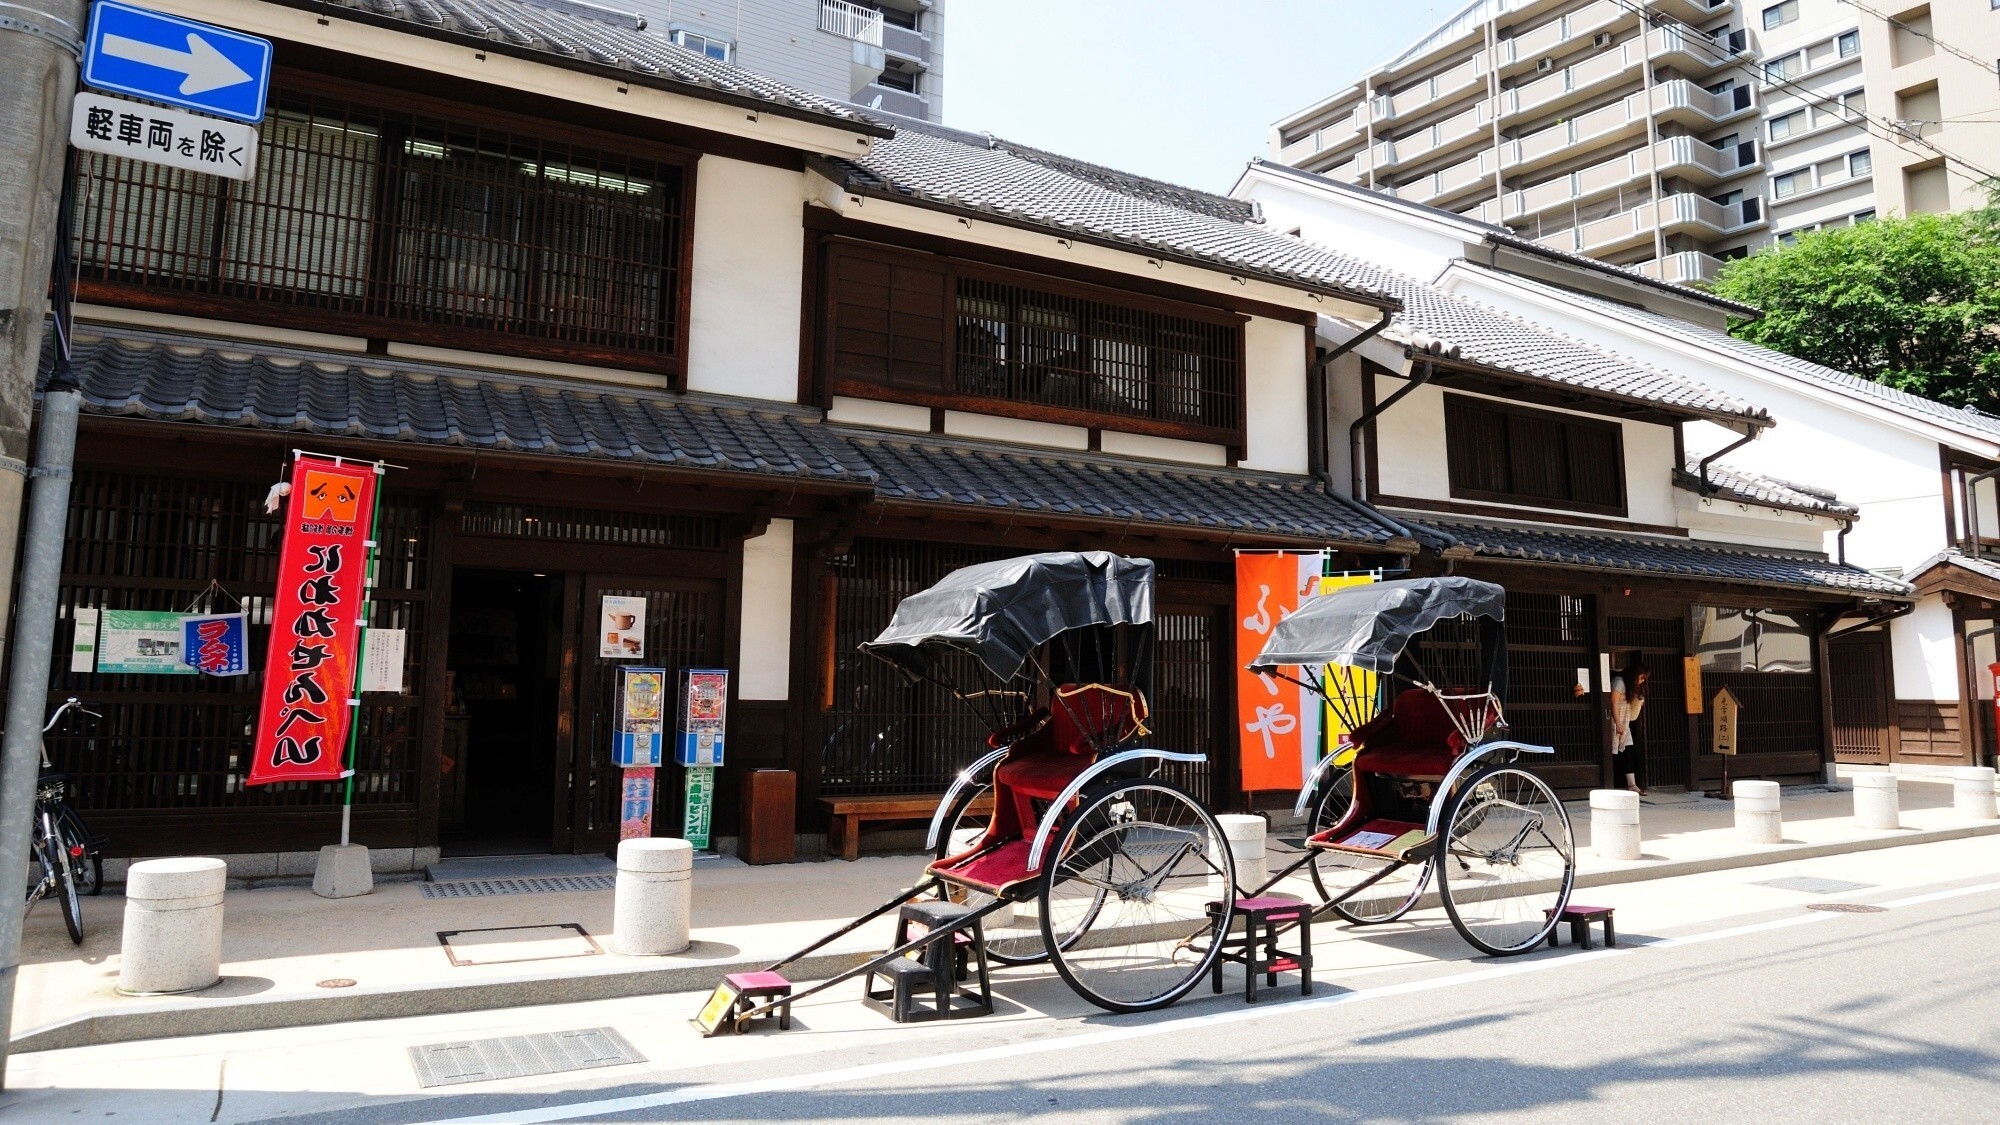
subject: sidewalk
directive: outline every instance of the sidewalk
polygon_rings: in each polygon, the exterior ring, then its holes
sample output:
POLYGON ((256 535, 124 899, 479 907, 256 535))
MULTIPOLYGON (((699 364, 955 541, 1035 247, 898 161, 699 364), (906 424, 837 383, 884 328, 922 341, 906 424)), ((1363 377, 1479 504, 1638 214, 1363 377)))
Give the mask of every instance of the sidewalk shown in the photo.
MULTIPOLYGON (((128 999, 114 993, 123 899, 112 895, 85 900, 87 941, 72 947, 54 908, 40 904, 28 918, 15 1020, 15 1051, 34 1051, 129 1040, 704 990, 725 972, 761 968, 879 904, 920 875, 923 858, 906 855, 758 867, 721 863, 699 865, 694 877, 694 947, 675 957, 626 958, 607 952, 613 903, 610 890, 426 899, 420 882, 388 883, 362 899, 324 901, 303 886, 233 890, 226 901, 223 982, 199 995, 128 999), (497 928, 529 930, 513 934, 467 934, 497 928), (444 934, 454 934, 455 958, 441 944, 444 934)), ((1785 844, 1753 847, 1736 840, 1730 802, 1665 795, 1649 797, 1642 808, 1644 859, 1623 863, 1600 860, 1589 848, 1588 809, 1581 801, 1570 806, 1580 846, 1577 886, 1583 888, 2000 832, 2000 821, 1972 822, 1954 813, 1951 782, 1905 776, 1902 785, 1903 830, 1871 831, 1853 824, 1849 792, 1806 786, 1784 793, 1785 844)), ((885 920, 848 935, 787 974, 811 980, 854 966, 886 947, 893 921, 885 920)), ((1272 869, 1283 865, 1299 833, 1280 825, 1270 841, 1272 869)))

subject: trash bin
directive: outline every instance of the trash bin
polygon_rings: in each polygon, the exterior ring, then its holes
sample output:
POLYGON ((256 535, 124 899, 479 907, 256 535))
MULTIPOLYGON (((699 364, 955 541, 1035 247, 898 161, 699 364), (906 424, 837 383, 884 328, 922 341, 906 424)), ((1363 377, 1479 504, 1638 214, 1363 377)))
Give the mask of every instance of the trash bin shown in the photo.
POLYGON ((766 864, 790 862, 796 858, 796 775, 794 771, 778 769, 753 769, 742 775, 739 857, 749 864, 766 864))

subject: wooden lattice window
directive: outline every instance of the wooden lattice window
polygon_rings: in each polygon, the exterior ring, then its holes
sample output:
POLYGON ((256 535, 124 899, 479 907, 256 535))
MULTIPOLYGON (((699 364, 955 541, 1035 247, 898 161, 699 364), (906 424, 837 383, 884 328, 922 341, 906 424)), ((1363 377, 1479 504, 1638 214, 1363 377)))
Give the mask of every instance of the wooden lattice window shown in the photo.
POLYGON ((1528 408, 1461 395, 1445 395, 1445 422, 1450 494, 1457 499, 1518 504, 1622 516, 1627 512, 1621 424, 1615 422, 1528 408))
POLYGON ((238 182, 105 155, 85 154, 76 238, 86 298, 393 340, 603 362, 676 373, 682 356, 686 163, 673 154, 638 155, 535 134, 532 128, 470 123, 426 101, 339 97, 303 88, 279 89, 261 128, 257 178, 238 182))
POLYGON ((1244 318, 1212 309, 886 247, 838 241, 828 246, 826 350, 832 393, 1240 445, 1244 396, 1244 318))

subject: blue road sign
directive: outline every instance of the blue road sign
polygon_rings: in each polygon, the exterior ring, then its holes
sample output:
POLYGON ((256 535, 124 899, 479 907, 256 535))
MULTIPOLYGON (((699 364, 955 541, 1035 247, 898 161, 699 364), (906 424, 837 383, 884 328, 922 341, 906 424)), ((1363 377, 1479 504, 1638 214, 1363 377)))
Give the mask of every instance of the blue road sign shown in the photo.
POLYGON ((92 6, 83 65, 83 81, 90 86, 254 124, 263 120, 273 48, 269 40, 109 0, 98 0, 92 6))

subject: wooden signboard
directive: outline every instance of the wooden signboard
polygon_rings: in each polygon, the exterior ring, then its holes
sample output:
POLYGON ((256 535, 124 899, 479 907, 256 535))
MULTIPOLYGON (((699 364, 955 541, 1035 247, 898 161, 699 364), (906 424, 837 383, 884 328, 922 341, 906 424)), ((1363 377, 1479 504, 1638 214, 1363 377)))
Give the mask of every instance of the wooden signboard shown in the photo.
POLYGON ((1704 697, 1700 659, 1695 656, 1683 657, 1684 691, 1685 710, 1687 714, 1694 715, 1702 714, 1704 709, 1704 697))
POLYGON ((1716 693, 1713 703, 1713 733, 1711 747, 1714 753, 1733 756, 1738 753, 1738 725, 1740 704, 1736 697, 1725 686, 1716 693))

